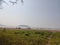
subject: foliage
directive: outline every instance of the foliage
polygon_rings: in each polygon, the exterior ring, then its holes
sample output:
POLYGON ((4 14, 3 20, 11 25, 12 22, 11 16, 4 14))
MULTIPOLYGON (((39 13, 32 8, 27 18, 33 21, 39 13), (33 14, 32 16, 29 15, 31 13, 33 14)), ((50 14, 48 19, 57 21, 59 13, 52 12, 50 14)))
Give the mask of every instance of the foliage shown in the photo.
POLYGON ((49 40, 48 39, 50 35, 53 35, 51 39, 50 38, 50 43, 48 44, 53 45, 59 45, 60 43, 60 34, 59 36, 60 32, 56 32, 54 33, 50 31, 46 31, 36 30, 23 30, 19 29, 21 30, 11 29, 2 29, 4 30, 0 30, 0 45, 46 45, 47 44, 49 40))

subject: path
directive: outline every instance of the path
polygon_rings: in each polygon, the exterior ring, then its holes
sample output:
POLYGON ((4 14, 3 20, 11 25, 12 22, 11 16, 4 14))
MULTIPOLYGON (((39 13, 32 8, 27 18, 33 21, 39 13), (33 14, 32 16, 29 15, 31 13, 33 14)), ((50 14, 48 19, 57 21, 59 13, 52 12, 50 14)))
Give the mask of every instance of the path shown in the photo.
POLYGON ((52 37, 55 32, 53 32, 53 34, 51 34, 48 38, 48 43, 45 45, 50 45, 50 40, 52 37))

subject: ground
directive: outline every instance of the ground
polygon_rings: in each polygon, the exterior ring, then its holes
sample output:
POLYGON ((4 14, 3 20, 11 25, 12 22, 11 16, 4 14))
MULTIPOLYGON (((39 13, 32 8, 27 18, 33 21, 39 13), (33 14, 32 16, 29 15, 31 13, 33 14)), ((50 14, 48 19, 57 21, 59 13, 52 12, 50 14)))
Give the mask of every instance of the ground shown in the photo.
POLYGON ((9 29, 1 28, 0 31, 0 45, 60 45, 60 32, 56 30, 55 31, 49 30, 39 30, 25 29, 26 30, 22 29, 9 29))

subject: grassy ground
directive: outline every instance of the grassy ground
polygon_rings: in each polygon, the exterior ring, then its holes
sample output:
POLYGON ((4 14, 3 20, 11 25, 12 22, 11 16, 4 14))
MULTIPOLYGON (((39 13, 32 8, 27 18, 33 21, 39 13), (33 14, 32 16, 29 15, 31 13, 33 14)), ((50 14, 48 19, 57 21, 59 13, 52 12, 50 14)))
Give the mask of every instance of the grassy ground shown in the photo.
POLYGON ((19 29, 21 30, 17 29, 0 29, 0 45, 60 45, 60 32, 53 32, 55 31, 51 32, 53 31, 41 30, 29 30, 31 29, 27 30, 25 30, 19 29))

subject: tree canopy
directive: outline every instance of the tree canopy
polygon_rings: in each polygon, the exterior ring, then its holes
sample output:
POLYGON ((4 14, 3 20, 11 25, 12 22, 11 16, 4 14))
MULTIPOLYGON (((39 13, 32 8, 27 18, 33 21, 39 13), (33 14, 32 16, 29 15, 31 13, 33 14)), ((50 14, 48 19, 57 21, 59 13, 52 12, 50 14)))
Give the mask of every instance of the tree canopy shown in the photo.
MULTIPOLYGON (((2 3, 3 5, 3 3, 7 5, 8 7, 9 3, 13 5, 18 4, 16 3, 20 0, 16 0, 12 1, 14 0, 9 0, 8 2, 4 0, 0 0, 0 9, 4 8, 3 7, 2 3)), ((23 2, 25 1, 21 0, 21 3, 25 3, 23 2)))

